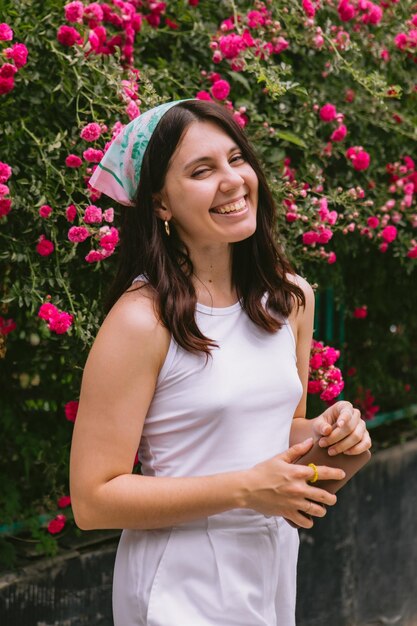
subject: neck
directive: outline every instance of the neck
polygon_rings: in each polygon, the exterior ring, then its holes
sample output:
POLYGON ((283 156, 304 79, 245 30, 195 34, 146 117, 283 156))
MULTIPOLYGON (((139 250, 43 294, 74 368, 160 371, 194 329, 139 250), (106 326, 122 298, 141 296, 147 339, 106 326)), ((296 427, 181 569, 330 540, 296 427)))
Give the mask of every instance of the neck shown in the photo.
POLYGON ((192 278, 193 283, 197 296, 197 301, 203 304, 215 307, 228 306, 236 302, 237 298, 236 290, 232 284, 232 245, 228 244, 227 247, 223 246, 196 251, 190 252, 191 259, 194 267, 194 272, 192 278))

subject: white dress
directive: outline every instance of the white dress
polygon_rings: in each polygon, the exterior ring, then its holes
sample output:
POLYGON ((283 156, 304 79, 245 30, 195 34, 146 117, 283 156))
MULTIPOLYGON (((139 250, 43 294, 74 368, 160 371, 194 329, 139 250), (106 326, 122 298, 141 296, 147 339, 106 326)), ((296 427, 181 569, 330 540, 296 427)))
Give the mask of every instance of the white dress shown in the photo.
MULTIPOLYGON (((219 344, 207 362, 204 354, 194 355, 183 350, 172 338, 166 358, 159 375, 154 396, 147 414, 139 447, 139 457, 144 475, 179 477, 205 475, 246 469, 287 449, 293 414, 302 394, 302 386, 297 372, 294 337, 288 321, 278 333, 270 334, 256 326, 238 303, 224 308, 213 308, 197 303, 196 320, 201 331, 219 344)), ((152 530, 124 530, 119 543, 114 570, 113 595, 114 626, 295 626, 296 569, 298 550, 298 533, 281 517, 268 517, 249 509, 233 510, 167 528, 152 530)))

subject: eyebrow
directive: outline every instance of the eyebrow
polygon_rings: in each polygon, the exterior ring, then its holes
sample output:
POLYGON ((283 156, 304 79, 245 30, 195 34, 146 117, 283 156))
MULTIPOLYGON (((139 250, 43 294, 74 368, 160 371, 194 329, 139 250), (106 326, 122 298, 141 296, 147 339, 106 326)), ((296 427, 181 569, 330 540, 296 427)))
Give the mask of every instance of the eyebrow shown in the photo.
MULTIPOLYGON (((198 163, 212 160, 213 157, 207 156, 203 156, 195 159, 189 162, 185 165, 183 169, 184 171, 186 170, 192 166, 197 164, 198 163)), ((240 150, 239 146, 235 144, 229 149, 228 154, 229 155, 234 151, 237 149, 240 150)))

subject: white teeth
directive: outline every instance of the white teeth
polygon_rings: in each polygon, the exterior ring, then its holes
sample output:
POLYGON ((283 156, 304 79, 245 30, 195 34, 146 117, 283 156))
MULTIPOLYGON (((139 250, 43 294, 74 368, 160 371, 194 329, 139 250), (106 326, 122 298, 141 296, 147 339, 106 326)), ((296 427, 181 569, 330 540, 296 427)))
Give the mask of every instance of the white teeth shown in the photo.
POLYGON ((240 201, 226 205, 220 208, 215 209, 215 212, 222 213, 222 214, 227 213, 234 212, 242 209, 246 206, 246 202, 244 197, 240 201))

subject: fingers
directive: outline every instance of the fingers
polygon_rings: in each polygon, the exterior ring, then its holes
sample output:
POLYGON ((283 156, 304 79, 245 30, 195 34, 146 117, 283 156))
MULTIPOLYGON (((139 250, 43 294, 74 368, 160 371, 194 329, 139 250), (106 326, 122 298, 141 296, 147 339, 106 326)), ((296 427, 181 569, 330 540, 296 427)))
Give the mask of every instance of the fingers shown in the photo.
POLYGON ((356 445, 362 438, 366 429, 365 423, 361 418, 359 410, 353 408, 351 413, 345 413, 343 419, 341 416, 338 420, 330 435, 321 438, 319 444, 322 447, 329 447, 329 454, 336 454, 347 449, 353 445, 356 445), (336 453, 336 444, 343 441, 342 447, 339 443, 336 453), (350 437, 348 445, 345 445, 345 441, 350 437))
MULTIPOLYGON (((317 468, 318 477, 317 480, 343 480, 346 474, 343 469, 326 466, 316 466, 317 468)), ((296 478, 301 478, 310 484, 315 484, 311 481, 313 481, 316 475, 315 471, 312 467, 301 465, 296 466, 297 470, 296 478)))
POLYGON ((303 442, 296 444, 292 446, 282 454, 278 456, 288 463, 293 463, 310 450, 313 444, 313 438, 309 438, 303 442))
POLYGON ((369 450, 372 446, 372 442, 368 431, 366 429, 364 435, 361 441, 344 452, 344 454, 350 455, 354 455, 363 453, 364 451, 369 450))

